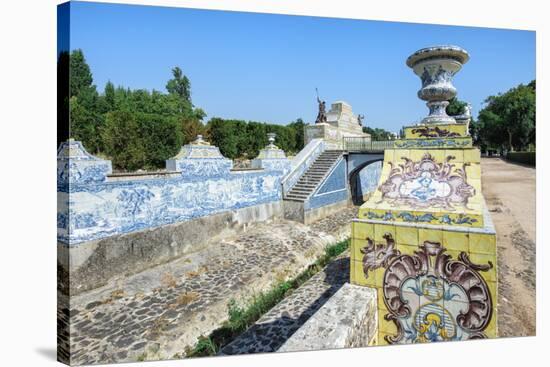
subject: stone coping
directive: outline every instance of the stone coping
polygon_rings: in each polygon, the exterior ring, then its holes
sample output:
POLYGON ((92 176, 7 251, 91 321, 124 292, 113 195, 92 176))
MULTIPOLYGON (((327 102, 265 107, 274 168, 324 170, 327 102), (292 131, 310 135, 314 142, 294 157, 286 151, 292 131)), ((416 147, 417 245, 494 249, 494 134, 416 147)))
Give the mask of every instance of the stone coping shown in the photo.
POLYGON ((368 346, 377 333, 377 292, 375 288, 353 285, 346 283, 279 348, 276 352, 288 352, 322 350, 352 347, 363 347, 368 346))

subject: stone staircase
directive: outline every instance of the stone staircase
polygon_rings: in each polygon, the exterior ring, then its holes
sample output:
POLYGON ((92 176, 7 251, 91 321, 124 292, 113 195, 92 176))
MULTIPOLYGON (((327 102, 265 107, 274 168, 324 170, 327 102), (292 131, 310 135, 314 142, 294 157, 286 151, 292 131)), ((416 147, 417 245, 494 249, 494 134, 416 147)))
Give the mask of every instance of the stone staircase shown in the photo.
POLYGON ((340 158, 343 153, 343 150, 326 150, 321 153, 308 169, 300 178, 297 182, 288 192, 284 197, 285 200, 289 200, 303 202, 311 195, 329 172, 336 161, 340 158))

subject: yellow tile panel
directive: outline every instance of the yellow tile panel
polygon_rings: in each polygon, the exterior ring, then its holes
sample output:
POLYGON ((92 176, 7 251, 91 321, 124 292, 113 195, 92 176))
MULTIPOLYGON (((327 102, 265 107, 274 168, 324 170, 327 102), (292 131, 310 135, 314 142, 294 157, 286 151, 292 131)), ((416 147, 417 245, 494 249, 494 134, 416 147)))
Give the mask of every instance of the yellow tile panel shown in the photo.
POLYGON ((389 162, 394 160, 394 149, 386 149, 384 152, 384 162, 389 162))
POLYGON ((419 244, 423 244, 426 241, 441 243, 443 243, 443 231, 441 230, 435 229, 419 228, 419 244))
POLYGON ((391 336, 392 337, 396 335, 394 334, 390 334, 379 331, 378 332, 378 345, 380 346, 389 345, 391 344, 387 342, 385 337, 387 336, 391 336))
POLYGON ((426 150, 412 150, 410 151, 410 155, 409 157, 412 161, 417 162, 421 161, 423 157, 426 152, 426 150))
POLYGON ((417 245, 399 244, 398 242, 397 247, 398 251, 399 250, 401 254, 405 255, 409 255, 413 256, 415 251, 418 251, 419 249, 417 245))
POLYGON ((356 222, 352 222, 352 233, 353 233, 352 237, 358 239, 374 238, 374 226, 372 223, 356 222))
POLYGON ((473 149, 464 149, 464 162, 476 163, 480 163, 480 150, 476 148, 471 148, 473 149))
POLYGON ((414 227, 402 226, 397 225, 395 228, 395 239, 398 244, 411 245, 418 245, 418 228, 414 227))
POLYGON ((469 252, 469 233, 465 232, 443 231, 443 245, 446 249, 453 250, 469 252))
POLYGON ((396 149, 394 153, 394 162, 403 162, 403 158, 410 158, 410 150, 408 149, 396 149))
POLYGON ((351 245, 350 257, 354 260, 357 261, 362 261, 363 256, 365 256, 361 253, 361 249, 362 249, 368 245, 368 244, 367 240, 358 239, 356 238, 352 238, 351 245))
POLYGON ((391 235, 395 240, 395 226, 393 225, 378 224, 374 224, 374 235, 375 241, 378 245, 379 242, 384 244, 387 242, 386 241, 383 236, 387 234, 391 235))
POLYGON ((473 179, 480 179, 481 175, 481 171, 480 166, 479 164, 470 164, 465 167, 467 178, 467 180, 468 182, 473 179))
POLYGON ((487 265, 491 263, 493 267, 487 271, 479 271, 479 274, 482 275, 485 280, 493 282, 497 281, 497 261, 496 254, 484 254, 470 253, 469 258, 472 263, 480 265, 487 265))
POLYGON ((496 235, 492 234, 470 233, 469 251, 470 253, 489 254, 496 254, 496 235))
POLYGON ((454 163, 456 163, 454 164, 461 163, 464 161, 464 157, 462 149, 453 149, 455 150, 447 149, 449 150, 445 150, 445 158, 446 158, 450 156, 456 157, 449 162, 454 163))
POLYGON ((393 335, 397 334, 397 328, 394 322, 392 321, 387 321, 383 318, 388 312, 385 310, 379 310, 378 312, 379 332, 381 332, 385 334, 389 334, 393 335))

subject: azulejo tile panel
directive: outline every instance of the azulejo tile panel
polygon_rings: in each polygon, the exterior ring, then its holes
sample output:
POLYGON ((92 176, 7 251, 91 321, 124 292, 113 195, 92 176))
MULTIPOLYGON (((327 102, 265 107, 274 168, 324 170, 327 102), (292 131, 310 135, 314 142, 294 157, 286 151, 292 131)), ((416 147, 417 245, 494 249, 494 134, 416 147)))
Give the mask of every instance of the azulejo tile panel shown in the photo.
POLYGON ((347 200, 349 195, 348 190, 346 166, 346 162, 344 158, 340 158, 335 164, 332 170, 328 174, 326 178, 323 182, 305 203, 305 209, 308 210, 313 209, 347 200))
POLYGON ((361 195, 365 195, 372 192, 376 191, 380 177, 382 168, 382 162, 378 161, 368 165, 359 172, 360 189, 361 195))
POLYGON ((281 200, 281 178, 288 172, 289 166, 287 159, 270 159, 262 170, 254 171, 229 171, 233 163, 222 156, 216 148, 207 145, 183 149, 170 163, 174 168, 182 170, 180 175, 175 177, 109 181, 106 176, 111 172, 111 163, 94 157, 87 153, 79 142, 68 141, 60 146, 58 161, 58 203, 57 222, 58 240, 71 246, 84 242, 110 236, 188 220, 217 213, 281 200))
MULTIPOLYGON (((354 248, 351 254, 354 271, 351 278, 352 283, 378 288, 379 301, 379 345, 390 344, 461 340, 496 337, 496 281, 492 278, 496 276, 495 264, 490 255, 473 255, 468 253, 468 236, 462 233, 463 237, 457 236, 447 237, 447 241, 460 240, 452 247, 464 249, 455 251, 447 250, 441 243, 423 239, 420 235, 415 245, 398 245, 389 230, 381 242, 370 238, 353 240, 353 244, 363 248, 354 248)), ((363 225, 374 225, 374 232, 387 230, 387 226, 362 222, 354 222, 354 233, 370 233, 370 230, 360 230, 363 225)), ((394 230, 399 236, 400 226, 396 225, 394 230)), ((444 234, 434 236, 446 238, 444 234)))
MULTIPOLYGON (((479 153, 477 149, 461 149, 453 147, 443 149, 417 148, 397 149, 386 152, 378 189, 359 210, 358 218, 352 225, 353 234, 351 260, 354 266, 351 281, 356 284, 378 288, 379 344, 412 343, 497 337, 496 323, 497 311, 496 303, 497 275, 496 238, 481 192, 479 153)), ((467 139, 460 136, 451 139, 467 139)), ((433 138, 422 138, 427 141, 433 138)))
POLYGON ((450 162, 455 159, 454 155, 448 154, 444 162, 436 162, 434 158, 430 153, 426 152, 418 162, 405 157, 402 164, 396 164, 390 162, 391 171, 388 177, 379 187, 382 202, 386 202, 393 206, 403 205, 418 209, 433 207, 449 210, 453 210, 455 205, 467 207, 468 201, 475 193, 474 188, 468 184, 464 165, 458 168, 450 162))

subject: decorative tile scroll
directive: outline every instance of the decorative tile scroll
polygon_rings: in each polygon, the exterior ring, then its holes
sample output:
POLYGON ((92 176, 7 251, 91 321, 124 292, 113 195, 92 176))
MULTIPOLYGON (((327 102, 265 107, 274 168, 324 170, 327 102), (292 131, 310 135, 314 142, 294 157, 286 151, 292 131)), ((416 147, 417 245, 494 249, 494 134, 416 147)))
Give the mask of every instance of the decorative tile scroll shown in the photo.
POLYGON ((460 252, 457 259, 453 259, 438 242, 424 241, 412 255, 402 254, 396 247, 395 240, 387 233, 384 237, 386 244, 375 244, 372 239, 367 238, 368 245, 359 250, 364 255, 362 262, 364 275, 367 279, 371 272, 380 268, 385 268, 383 275, 382 288, 383 301, 387 310, 383 319, 394 322, 397 332, 393 335, 385 335, 385 341, 391 344, 475 339, 487 337, 484 331, 492 320, 493 300, 487 283, 479 272, 489 270, 494 266, 490 261, 484 265, 478 265, 471 262, 466 252, 460 252))

